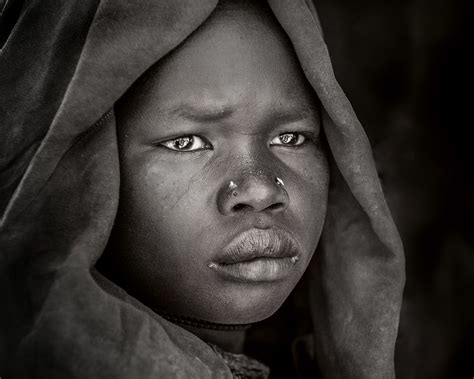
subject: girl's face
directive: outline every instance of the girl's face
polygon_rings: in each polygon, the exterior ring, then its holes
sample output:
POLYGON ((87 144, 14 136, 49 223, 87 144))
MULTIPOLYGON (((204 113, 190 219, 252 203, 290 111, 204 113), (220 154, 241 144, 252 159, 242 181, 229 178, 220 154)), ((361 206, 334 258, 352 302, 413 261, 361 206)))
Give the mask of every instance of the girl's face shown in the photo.
POLYGON ((328 186, 328 167, 320 142, 320 125, 317 102, 286 39, 269 18, 257 12, 234 11, 231 17, 216 16, 142 79, 117 106, 122 187, 118 216, 110 243, 111 251, 103 258, 114 281, 152 308, 221 323, 250 323, 266 318, 276 311, 298 282, 309 263, 319 239, 325 216, 328 186))

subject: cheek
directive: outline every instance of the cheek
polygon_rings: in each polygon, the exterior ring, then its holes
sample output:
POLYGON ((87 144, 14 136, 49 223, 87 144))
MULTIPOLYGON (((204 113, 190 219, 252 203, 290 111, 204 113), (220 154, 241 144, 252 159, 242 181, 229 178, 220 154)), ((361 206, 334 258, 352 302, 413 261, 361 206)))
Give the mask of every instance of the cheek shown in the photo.
POLYGON ((148 210, 155 214, 170 216, 174 213, 181 213, 180 209, 184 203, 189 202, 189 197, 193 195, 190 190, 193 188, 194 177, 192 171, 182 167, 178 170, 163 163, 155 160, 134 160, 124 168, 124 180, 123 187, 129 194, 124 195, 128 197, 132 197, 134 204, 147 213, 148 210))
POLYGON ((179 251, 188 249, 192 239, 199 235, 198 226, 204 225, 203 218, 205 214, 205 201, 201 198, 204 194, 196 193, 196 180, 200 179, 192 173, 195 171, 182 167, 178 170, 160 162, 132 162, 123 167, 123 192, 120 204, 122 214, 126 216, 126 222, 134 225, 133 229, 134 235, 133 240, 145 249, 152 251, 162 251, 164 247, 179 251), (196 223, 196 220, 201 220, 201 223, 196 223))
POLYGON ((329 178, 329 170, 326 158, 320 158, 315 162, 311 162, 305 165, 301 165, 298 170, 297 180, 295 182, 295 188, 289 196, 293 199, 295 212, 299 215, 301 224, 305 231, 305 240, 307 241, 309 249, 314 250, 319 240, 325 218, 328 198, 329 178))

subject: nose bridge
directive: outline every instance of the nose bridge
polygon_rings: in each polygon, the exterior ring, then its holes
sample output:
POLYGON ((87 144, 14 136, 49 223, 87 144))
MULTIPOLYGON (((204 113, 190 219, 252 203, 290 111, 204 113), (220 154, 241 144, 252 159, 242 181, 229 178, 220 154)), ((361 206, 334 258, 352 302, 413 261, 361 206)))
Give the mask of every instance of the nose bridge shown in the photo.
POLYGON ((230 171, 236 178, 241 183, 242 189, 246 188, 250 189, 254 188, 258 192, 260 192, 267 187, 274 188, 275 186, 275 179, 278 174, 278 170, 275 157, 265 149, 255 147, 244 150, 231 161, 234 162, 230 171))
POLYGON ((248 143, 241 143, 235 154, 233 161, 235 165, 234 169, 240 174, 257 179, 263 179, 270 173, 275 174, 278 169, 277 167, 275 156, 266 148, 263 145, 258 139, 252 138, 253 141, 248 143))

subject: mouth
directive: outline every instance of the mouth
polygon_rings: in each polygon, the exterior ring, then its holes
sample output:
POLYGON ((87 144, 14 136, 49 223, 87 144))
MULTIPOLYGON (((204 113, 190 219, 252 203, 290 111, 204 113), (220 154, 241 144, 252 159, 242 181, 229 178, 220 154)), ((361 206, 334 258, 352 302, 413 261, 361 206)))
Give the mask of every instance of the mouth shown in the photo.
POLYGON ((295 272, 295 267, 300 258, 300 251, 296 242, 288 233, 278 229, 252 229, 238 235, 227 245, 222 254, 209 264, 209 268, 214 270, 225 279, 241 282, 269 282, 283 280, 295 272))

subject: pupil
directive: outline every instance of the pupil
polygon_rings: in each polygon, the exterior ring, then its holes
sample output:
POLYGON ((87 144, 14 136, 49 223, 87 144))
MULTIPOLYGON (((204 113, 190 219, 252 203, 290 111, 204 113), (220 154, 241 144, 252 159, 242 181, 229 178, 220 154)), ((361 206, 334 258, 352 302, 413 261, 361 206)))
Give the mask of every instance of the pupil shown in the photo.
POLYGON ((192 138, 190 137, 181 137, 183 138, 179 138, 176 142, 176 147, 179 149, 183 149, 187 147, 192 142, 192 138))
POLYGON ((281 139, 284 144, 288 144, 294 142, 295 138, 295 135, 293 134, 285 134, 281 136, 281 139))

